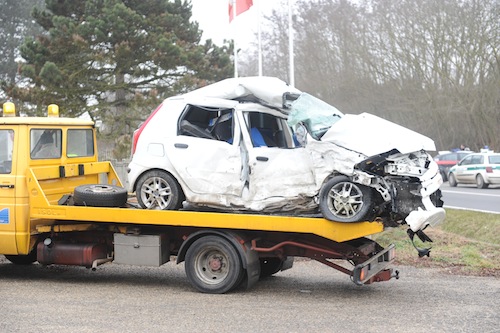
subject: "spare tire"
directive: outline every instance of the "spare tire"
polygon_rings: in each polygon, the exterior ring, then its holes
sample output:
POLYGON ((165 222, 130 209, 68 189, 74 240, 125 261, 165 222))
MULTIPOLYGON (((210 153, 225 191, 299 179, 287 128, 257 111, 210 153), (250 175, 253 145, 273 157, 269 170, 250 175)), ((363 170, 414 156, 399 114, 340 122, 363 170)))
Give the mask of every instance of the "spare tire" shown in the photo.
POLYGON ((76 187, 74 191, 74 197, 73 197, 75 205, 81 206, 104 207, 123 207, 127 201, 127 191, 122 187, 104 184, 87 184, 76 187))

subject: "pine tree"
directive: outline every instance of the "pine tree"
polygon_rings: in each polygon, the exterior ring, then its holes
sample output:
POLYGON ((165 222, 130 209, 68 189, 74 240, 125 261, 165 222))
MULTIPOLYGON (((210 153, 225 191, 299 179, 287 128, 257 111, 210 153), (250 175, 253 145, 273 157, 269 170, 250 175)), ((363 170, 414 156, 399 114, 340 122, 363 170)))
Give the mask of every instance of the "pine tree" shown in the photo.
POLYGON ((41 113, 50 102, 60 104, 61 114, 68 116, 77 116, 87 111, 95 119, 99 118, 106 121, 111 132, 117 136, 129 133, 135 129, 139 121, 144 119, 161 99, 231 76, 232 70, 231 59, 232 45, 216 46, 209 40, 200 45, 201 32, 196 22, 191 22, 191 3, 183 0, 46 0, 45 10, 35 9, 32 15, 47 33, 26 40, 21 49, 21 55, 26 62, 19 68, 24 79, 23 84, 4 86, 4 91, 11 97, 30 103, 41 113))
MULTIPOLYGON (((41 28, 34 21, 30 14, 35 4, 42 5, 44 0, 0 0, 0 48, 2 55, 0 58, 0 81, 8 83, 14 83, 17 78, 18 67, 17 60, 19 56, 19 48, 26 36, 32 36, 42 33, 41 28)), ((0 90, 0 97, 2 93, 0 90)))

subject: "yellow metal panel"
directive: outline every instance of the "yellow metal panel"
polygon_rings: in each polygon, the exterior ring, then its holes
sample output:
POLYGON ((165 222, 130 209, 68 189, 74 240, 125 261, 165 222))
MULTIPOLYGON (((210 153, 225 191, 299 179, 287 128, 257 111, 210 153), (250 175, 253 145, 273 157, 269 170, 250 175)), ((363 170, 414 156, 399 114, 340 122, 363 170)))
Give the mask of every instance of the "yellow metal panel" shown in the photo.
MULTIPOLYGON (((48 200, 46 190, 53 196, 60 193, 74 190, 60 179, 55 180, 62 185, 62 189, 54 190, 55 186, 39 182, 36 178, 49 179, 56 176, 59 167, 55 167, 41 167, 31 168, 28 174, 27 179, 30 197, 30 217, 51 220, 81 221, 126 224, 141 224, 169 226, 178 226, 266 231, 315 234, 334 241, 341 242, 381 232, 383 228, 382 223, 376 222, 341 223, 318 218, 225 213, 216 213, 181 211, 146 210, 130 208, 114 208, 63 206, 51 204, 55 199, 48 200)), ((119 180, 113 168, 109 162, 84 163, 85 174, 107 173, 109 183, 119 180)), ((78 177, 72 177, 66 179, 78 179, 78 177)))
POLYGON ((247 214, 215 213, 180 211, 147 210, 127 208, 108 208, 65 206, 39 206, 33 205, 31 211, 32 217, 47 218, 62 220, 74 220, 94 222, 108 222, 130 224, 141 224, 171 226, 183 226, 207 228, 217 228, 262 231, 270 231, 315 234, 337 242, 341 242, 377 233, 383 231, 383 223, 375 222, 341 223, 319 218, 276 216, 247 214))

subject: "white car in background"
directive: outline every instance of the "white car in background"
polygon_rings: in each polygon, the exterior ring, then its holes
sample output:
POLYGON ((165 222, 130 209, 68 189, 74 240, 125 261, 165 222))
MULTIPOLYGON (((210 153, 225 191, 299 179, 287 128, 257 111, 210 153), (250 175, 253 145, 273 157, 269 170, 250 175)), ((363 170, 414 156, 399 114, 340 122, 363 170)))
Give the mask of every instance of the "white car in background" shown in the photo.
POLYGON ((136 193, 139 204, 147 209, 180 209, 184 203, 197 207, 210 207, 226 211, 246 211, 264 213, 321 213, 326 219, 342 222, 352 222, 381 219, 387 227, 407 223, 414 232, 442 221, 445 216, 439 188, 443 182, 436 163, 427 151, 436 151, 434 142, 429 138, 408 129, 367 113, 357 115, 343 114, 334 107, 275 78, 267 77, 244 77, 224 80, 183 95, 166 99, 150 116, 133 135, 133 158, 129 166, 129 191, 136 193))
POLYGON ((486 188, 490 185, 500 185, 500 153, 495 153, 491 151, 486 152, 470 154, 465 157, 456 165, 452 167, 449 171, 448 177, 450 186, 455 187, 459 184, 476 184, 477 188, 486 188))

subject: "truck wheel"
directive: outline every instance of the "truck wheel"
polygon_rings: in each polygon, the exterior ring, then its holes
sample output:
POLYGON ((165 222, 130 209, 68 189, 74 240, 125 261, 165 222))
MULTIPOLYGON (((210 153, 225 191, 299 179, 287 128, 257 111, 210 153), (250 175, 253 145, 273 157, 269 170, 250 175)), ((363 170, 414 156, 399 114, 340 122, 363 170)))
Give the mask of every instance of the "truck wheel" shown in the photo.
POLYGON ((242 279, 244 272, 239 254, 232 244, 223 237, 210 235, 197 239, 187 250, 185 262, 185 269, 189 282, 198 290, 204 293, 221 294, 229 291, 238 286, 242 279))
POLYGON ((28 255, 5 255, 6 259, 7 259, 12 263, 18 265, 29 265, 37 261, 37 255, 36 250, 32 250, 28 255))
POLYGON ((268 277, 279 272, 281 269, 283 265, 283 260, 279 258, 260 258, 260 278, 263 278, 268 277))
POLYGON ((328 181, 322 188, 320 192, 320 201, 319 205, 323 216, 328 220, 340 222, 356 222, 363 221, 367 216, 370 211, 372 203, 372 193, 370 189, 362 185, 352 182, 347 176, 335 176, 328 181))
POLYGON ((164 210, 175 210, 180 208, 184 199, 183 198, 182 191, 178 183, 171 175, 164 171, 158 170, 154 170, 148 172, 141 176, 137 184, 137 196, 138 202, 142 208, 152 209, 157 208, 164 210))
POLYGON ((127 200, 127 191, 123 188, 115 185, 97 184, 88 184, 77 186, 74 191, 74 197, 73 197, 75 205, 81 206, 104 207, 120 207, 124 206, 127 200))

